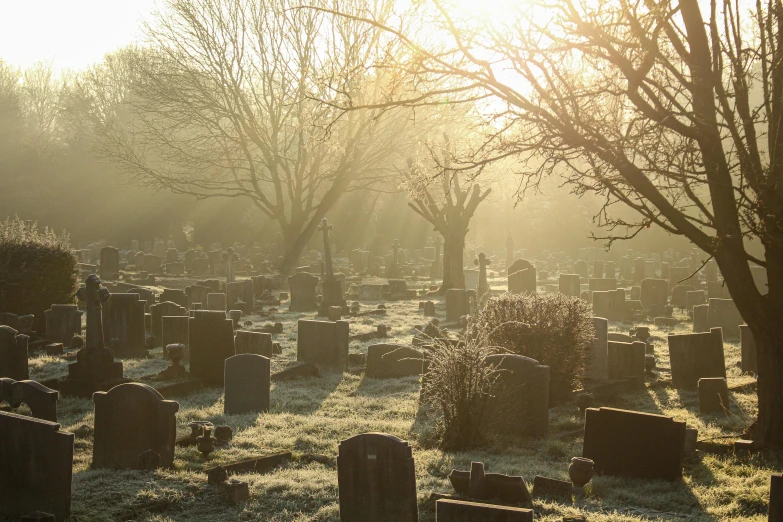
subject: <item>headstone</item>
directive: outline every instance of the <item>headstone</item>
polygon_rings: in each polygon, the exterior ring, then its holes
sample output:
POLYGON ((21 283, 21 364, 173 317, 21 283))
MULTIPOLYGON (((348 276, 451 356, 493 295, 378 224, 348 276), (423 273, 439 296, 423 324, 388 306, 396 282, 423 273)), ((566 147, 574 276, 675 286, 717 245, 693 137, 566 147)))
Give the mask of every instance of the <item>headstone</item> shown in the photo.
POLYGON ((369 346, 367 350, 366 367, 366 375, 370 377, 399 377, 411 375, 418 375, 422 373, 422 365, 424 361, 424 355, 416 349, 405 346, 390 344, 376 344, 369 346))
POLYGON ((491 262, 483 252, 481 252, 475 261, 475 265, 479 267, 479 273, 477 291, 477 299, 482 300, 489 292, 489 286, 487 278, 487 267, 491 262))
POLYGON ((207 305, 207 310, 214 311, 220 311, 225 312, 227 309, 227 299, 225 293, 209 293, 207 296, 206 307, 207 305))
POLYGON ((611 381, 630 377, 639 378, 643 383, 645 371, 645 363, 646 347, 645 343, 640 341, 629 343, 624 342, 608 341, 608 377, 611 381))
POLYGON ((69 520, 70 514, 74 443, 74 435, 60 430, 60 424, 11 413, 0 412, 0 470, 0 514, 10 520, 18 520, 28 513, 42 511, 53 514, 58 522, 69 520))
POLYGON ((225 359, 224 386, 225 390, 224 405, 224 414, 228 415, 239 414, 268 412, 270 404, 270 358, 250 353, 241 353, 225 359))
POLYGON ((9 326, 0 326, 0 377, 6 377, 18 381, 26 380, 29 378, 28 359, 28 345, 29 337, 26 335, 21 335, 14 329, 9 326))
POLYGON ((695 305, 692 312, 693 320, 693 333, 700 333, 709 332, 709 307, 708 303, 703 305, 695 305))
POLYGON ((113 293, 102 309, 103 331, 104 342, 107 346, 112 339, 116 339, 112 345, 116 357, 141 357, 146 356, 145 336, 146 337, 144 318, 145 312, 145 301, 140 300, 138 293, 113 293))
POLYGON ((748 326, 749 325, 740 325, 741 368, 743 373, 753 373, 757 375, 758 371, 756 347, 752 332, 748 326))
POLYGON ((681 284, 674 287, 672 291, 670 302, 671 305, 677 308, 683 309, 687 309, 687 294, 692 291, 697 289, 693 287, 688 285, 681 284))
POLYGON ((667 281, 660 279, 643 279, 641 283, 640 299, 645 310, 652 311, 661 309, 668 304, 668 291, 669 286, 667 281))
POLYGON ((165 316, 161 317, 161 332, 160 345, 165 347, 171 344, 180 344, 184 346, 183 361, 189 362, 189 322, 190 316, 165 316))
POLYGON ((173 466, 176 430, 176 420, 175 415, 179 408, 179 403, 165 399, 153 388, 145 384, 137 383, 125 383, 117 386, 106 392, 96 392, 93 396, 95 407, 95 422, 93 444, 93 467, 98 468, 127 469, 139 469, 139 456, 150 449, 160 456, 160 466, 165 467, 173 466))
POLYGON ((153 274, 161 272, 162 262, 161 257, 154 255, 146 255, 144 258, 143 271, 153 274))
POLYGON ((224 361, 235 354, 233 327, 231 320, 226 318, 225 311, 201 311, 193 311, 193 315, 189 320, 189 332, 190 372, 192 378, 201 378, 205 386, 218 386, 224 384, 224 361))
POLYGON ((707 303, 706 291, 702 290, 692 290, 686 292, 685 307, 688 313, 692 313, 693 308, 698 305, 703 305, 707 303))
POLYGON ((578 298, 581 296, 581 289, 580 276, 577 274, 560 274, 559 279, 559 293, 578 298))
POLYGON ((534 265, 528 261, 523 259, 516 259, 508 269, 508 291, 512 293, 536 293, 537 288, 536 269, 534 265))
POLYGON ((711 377, 726 377, 722 332, 720 328, 712 328, 709 333, 671 334, 668 337, 669 354, 671 367, 672 387, 677 388, 696 388, 700 378, 711 377))
POLYGON ((599 291, 613 291, 617 289, 617 283, 616 279, 592 278, 588 279, 589 290, 590 292, 599 291))
POLYGON ((624 477, 674 480, 682 476, 681 462, 685 440, 685 422, 674 421, 671 417, 611 408, 586 408, 585 413, 584 444, 582 456, 594 461, 595 472, 599 475, 612 475, 624 477))
POLYGON ((107 246, 102 248, 100 252, 100 262, 99 273, 101 278, 105 280, 114 280, 118 279, 119 273, 120 254, 117 248, 107 246))
POLYGON ((318 277, 308 273, 300 272, 293 275, 288 278, 290 289, 290 303, 289 310, 293 311, 304 312, 317 310, 316 289, 318 282, 318 277))
POLYGON ((345 368, 347 364, 349 340, 349 321, 338 321, 334 322, 324 321, 298 320, 297 349, 297 361, 308 362, 334 367, 345 368))
POLYGON ((178 289, 164 289, 159 298, 160 302, 172 302, 186 309, 189 309, 190 302, 187 291, 178 289))
POLYGON ((10 378, 0 378, 0 401, 5 401, 13 408, 18 408, 22 404, 26 404, 29 408, 34 418, 55 422, 57 421, 57 403, 59 395, 57 391, 44 386, 36 381, 30 380, 26 380, 16 381, 10 378))
POLYGON ((645 279, 645 271, 646 262, 644 258, 638 257, 634 259, 633 270, 633 282, 638 283, 645 279))
POLYGON ((187 308, 172 302, 162 302, 150 307, 151 319, 151 333, 158 341, 162 340, 162 317, 178 316, 183 317, 189 316, 189 312, 187 308))
POLYGON ((607 291, 592 291, 593 307, 593 315, 597 317, 603 317, 611 321, 620 321, 624 319, 626 313, 625 306, 625 291, 622 289, 607 291))
MULTIPOLYGON (((317 230, 322 231, 324 250, 324 265, 325 269, 324 280, 322 283, 322 292, 323 294, 320 311, 320 315, 326 315, 329 307, 336 306, 343 308, 347 307, 343 292, 342 283, 335 278, 332 261, 332 247, 330 240, 329 231, 334 227, 329 224, 327 219, 323 218, 317 230)), ((403 254, 403 263, 404 265, 404 251, 403 254)))
POLYGON ((254 354, 263 356, 271 359, 273 355, 273 344, 272 335, 269 333, 254 332, 239 330, 235 336, 235 348, 236 354, 254 354))
POLYGON ((721 413, 729 411, 729 399, 727 383, 725 378, 713 378, 699 378, 698 383, 699 407, 701 414, 721 413))
POLYGON ((588 266, 586 262, 582 260, 580 260, 574 263, 573 268, 574 272, 582 278, 589 278, 588 266))
POLYGON ((591 347, 591 356, 586 371, 587 378, 602 381, 608 379, 608 321, 606 318, 592 317, 595 333, 591 347))
POLYGON ((486 356, 486 363, 496 368, 498 372, 493 395, 488 401, 485 416, 497 432, 541 437, 546 436, 548 429, 549 389, 550 368, 539 364, 536 360, 524 356, 508 354, 486 356))
POLYGON ((708 320, 709 328, 722 328, 723 334, 726 338, 739 338, 739 324, 746 324, 733 300, 729 299, 711 299, 709 301, 709 313, 708 320))
POLYGON ((81 333, 81 323, 82 311, 77 309, 77 305, 71 304, 53 304, 50 310, 45 310, 46 324, 46 339, 52 342, 58 342, 68 344, 73 337, 81 333))
POLYGON ((408 443, 390 435, 378 433, 365 433, 339 442, 337 460, 340 515, 340 522, 418 522, 418 505, 417 501, 415 467, 411 448, 408 443))

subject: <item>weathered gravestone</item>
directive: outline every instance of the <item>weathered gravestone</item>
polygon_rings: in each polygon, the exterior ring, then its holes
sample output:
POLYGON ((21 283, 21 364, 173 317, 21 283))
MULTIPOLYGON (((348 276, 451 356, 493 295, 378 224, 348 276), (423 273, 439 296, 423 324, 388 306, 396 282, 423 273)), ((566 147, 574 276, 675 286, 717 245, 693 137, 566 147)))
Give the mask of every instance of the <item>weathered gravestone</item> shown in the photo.
POLYGON ((231 319, 227 319, 224 311, 193 311, 193 315, 189 320, 189 333, 190 369, 191 377, 201 379, 206 386, 218 386, 224 384, 224 361, 235 354, 233 327, 231 319))
POLYGON ((139 469, 139 456, 148 450, 152 450, 160 456, 160 465, 165 468, 173 465, 176 431, 176 414, 180 406, 177 402, 164 399, 155 389, 145 384, 137 383, 126 383, 117 386, 106 392, 96 392, 93 396, 95 407, 95 418, 92 466, 96 468, 131 469, 139 469))
POLYGON ((225 293, 209 293, 207 296, 206 309, 212 311, 220 311, 225 312, 227 309, 227 298, 225 293))
POLYGON ((486 364, 494 367, 498 372, 493 395, 488 401, 485 415, 489 422, 498 432, 519 435, 546 436, 548 429, 549 388, 550 368, 539 364, 536 360, 524 356, 508 354, 499 354, 486 357, 486 364))
POLYGON ((635 478, 666 479, 673 480, 682 476, 681 462, 685 440, 685 422, 674 421, 671 417, 611 408, 586 408, 585 415, 583 457, 593 460, 595 472, 600 475, 612 475, 635 478))
POLYGON ((0 326, 0 377, 5 377, 19 381, 29 379, 28 358, 28 348, 29 336, 18 334, 17 331, 9 326, 0 326))
POLYGON ((162 317, 166 316, 170 317, 175 316, 185 317, 189 316, 189 312, 187 308, 172 302, 162 302, 150 307, 151 319, 151 334, 160 342, 162 339, 162 317))
POLYGON ((708 303, 703 305, 695 305, 692 312, 693 324, 693 333, 700 333, 709 332, 709 307, 708 303))
POLYGON ((230 282, 226 284, 226 299, 228 310, 239 309, 246 313, 251 313, 254 300, 253 282, 251 278, 246 280, 230 282))
POLYGON ((533 522, 535 513, 532 509, 464 501, 453 499, 437 499, 436 504, 436 522, 533 522))
POLYGON ((686 303, 685 307, 688 313, 692 313, 693 308, 698 305, 703 305, 707 303, 706 291, 702 290, 691 290, 686 293, 686 297, 685 301, 686 303))
POLYGON ((272 335, 269 333, 254 332, 239 330, 235 336, 235 348, 236 354, 254 354, 263 356, 271 359, 273 355, 273 344, 272 335))
POLYGON ((46 339, 52 342, 57 342, 65 344, 69 344, 73 336, 81 333, 81 323, 82 311, 77 309, 77 305, 67 304, 53 304, 50 310, 45 310, 46 326, 46 339))
POLYGON ((17 520, 30 512, 41 511, 53 514, 58 522, 69 520, 70 515, 71 491, 74 443, 74 434, 60 431, 60 424, 11 413, 0 412, 0 496, 0 519, 17 520))
POLYGON ((722 332, 720 328, 712 328, 709 333, 673 334, 668 335, 668 344, 671 368, 672 386, 676 388, 696 388, 700 378, 711 377, 726 377, 722 332))
POLYGON ((317 310, 316 288, 318 283, 318 277, 305 272, 300 272, 293 275, 288 278, 290 289, 290 301, 289 310, 303 312, 317 310))
POLYGON ((368 346, 366 361, 366 375, 372 377, 399 377, 411 375, 418 375, 422 373, 422 367, 424 359, 424 355, 416 349, 405 346, 390 344, 377 344, 368 346))
POLYGON ((55 422, 57 421, 57 402, 59 395, 57 391, 44 386, 36 381, 28 380, 16 381, 10 378, 0 378, 0 401, 4 401, 8 403, 12 409, 19 408, 22 404, 26 404, 29 408, 34 418, 55 422))
POLYGON ((523 259, 516 259, 508 269, 508 291, 512 293, 536 293, 537 289, 537 282, 536 269, 534 265, 528 261, 523 259))
POLYGON ((228 415, 237 414, 268 412, 270 403, 270 359, 260 355, 245 353, 231 356, 225 360, 224 394, 224 414, 228 415))
POLYGON ((138 293, 113 293, 102 309, 103 335, 104 342, 107 346, 113 338, 117 340, 111 343, 117 357, 142 357, 146 355, 145 337, 145 302, 140 300, 138 293))
POLYGON ((156 301, 156 295, 154 291, 148 288, 144 287, 133 287, 126 290, 127 293, 134 293, 139 295, 140 300, 144 301, 145 305, 145 309, 148 313, 150 308, 156 301))
POLYGON ((739 337, 739 325, 745 322, 732 299, 715 299, 711 298, 709 301, 709 309, 708 324, 710 329, 715 328, 722 328, 723 334, 726 338, 735 338, 739 337))
POLYGON ((176 289, 164 289, 162 293, 160 294, 159 299, 161 303, 166 302, 172 302, 186 309, 188 309, 190 305, 188 294, 186 290, 176 289))
POLYGON ((750 330, 749 326, 744 324, 740 326, 741 367, 742 372, 745 372, 757 374, 758 370, 757 360, 756 347, 752 332, 750 330))
POLYGON ((347 364, 349 341, 349 321, 338 321, 334 322, 326 321, 298 320, 297 349, 297 361, 307 362, 334 367, 345 368, 347 364))
POLYGON ((408 443, 393 436, 379 433, 364 433, 339 442, 337 460, 340 514, 340 522, 418 522, 418 512, 416 488, 415 466, 411 448, 408 443))
POLYGON ((110 348, 106 348, 104 343, 102 319, 102 305, 111 297, 107 289, 101 286, 102 282, 95 273, 86 278, 86 285, 77 291, 77 298, 86 302, 86 339, 84 347, 77 352, 77 361, 68 365, 68 377, 60 383, 60 390, 64 395, 68 395, 88 398, 96 391, 114 383, 120 382, 123 378, 123 362, 114 361, 114 352, 110 348))
POLYGON ((704 414, 729 412, 729 399, 727 383, 725 378, 699 378, 698 383, 699 407, 700 413, 704 414))
POLYGON ((102 248, 100 252, 100 259, 99 274, 102 279, 107 280, 114 280, 118 279, 119 273, 120 254, 118 248, 108 246, 102 248))
POLYGON ((182 344, 185 348, 183 355, 183 359, 185 362, 189 361, 189 316, 163 316, 161 319, 161 332, 160 345, 165 347, 171 344, 182 344))
POLYGON ((668 303, 668 292, 669 286, 667 281, 662 279, 643 279, 641 283, 640 299, 645 310, 657 313, 658 310, 662 310, 668 303))
POLYGON ((580 276, 577 274, 560 274, 559 279, 559 292, 568 296, 579 298, 581 295, 581 287, 580 276))
POLYGON ((608 379, 614 380, 632 377, 644 380, 645 366, 646 344, 643 342, 626 342, 608 341, 608 379))
POLYGON ((446 321, 451 322, 457 322, 464 315, 469 315, 471 312, 471 303, 475 304, 475 292, 471 290, 457 289, 449 289, 445 291, 446 309, 446 321))
POLYGON ((595 333, 591 347, 591 357, 586 370, 586 374, 587 378, 595 380, 606 380, 608 377, 608 319, 599 317, 592 317, 595 333))
POLYGON ((625 293, 624 289, 619 289, 608 291, 592 291, 593 309, 593 315, 596 317, 603 317, 611 321, 620 321, 624 319, 626 313, 625 306, 625 293))
POLYGON ((191 302, 191 308, 193 303, 201 303, 203 308, 207 308, 208 304, 208 297, 210 290, 208 287, 199 285, 193 285, 186 287, 185 291, 188 297, 189 304, 191 302))

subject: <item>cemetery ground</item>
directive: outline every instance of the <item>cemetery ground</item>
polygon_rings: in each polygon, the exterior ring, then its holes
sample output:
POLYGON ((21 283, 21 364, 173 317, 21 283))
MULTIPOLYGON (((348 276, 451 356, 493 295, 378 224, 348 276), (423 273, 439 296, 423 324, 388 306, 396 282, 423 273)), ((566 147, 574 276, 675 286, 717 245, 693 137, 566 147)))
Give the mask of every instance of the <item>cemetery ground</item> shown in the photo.
MULTIPOLYGON (((194 446, 176 448, 174 468, 149 471, 91 469, 94 401, 61 396, 58 406, 58 421, 64 430, 75 433, 72 521, 125 520, 154 521, 199 520, 339 521, 337 472, 335 461, 339 442, 362 432, 383 432, 409 441, 413 448, 421 521, 435 520, 433 493, 455 494, 448 477, 452 469, 469 470, 471 461, 483 461, 490 472, 524 476, 530 490, 535 475, 567 480, 570 457, 581 456, 583 416, 573 402, 557 405, 549 411, 549 435, 543 439, 488 436, 483 446, 468 452, 443 452, 437 446, 433 417, 419 400, 420 377, 376 379, 357 371, 335 372, 322 371, 320 376, 273 383, 269 414, 223 415, 223 387, 207 388, 172 399, 178 400, 177 437, 187 435, 190 421, 205 420, 234 428, 233 442, 204 458, 194 446), (206 468, 243 459, 289 450, 294 457, 276 470, 239 476, 250 486, 250 500, 238 505, 229 504, 207 481, 206 468)), ((715 451, 700 451, 685 458, 683 479, 671 482, 596 476, 586 487, 586 496, 568 505, 535 497, 536 521, 560 521, 564 515, 585 514, 590 521, 675 520, 765 521, 770 473, 781 473, 783 459, 774 455, 738 455, 724 450, 756 417, 756 400, 751 377, 741 375, 739 341, 725 341, 725 356, 731 404, 731 414, 699 415, 698 392, 673 389, 670 384, 666 335, 691 332, 691 324, 685 315, 675 315, 681 322, 672 328, 650 325, 657 360, 656 377, 647 377, 645 389, 597 401, 594 406, 608 406, 666 415, 698 429, 698 440, 715 443, 715 451)), ((409 345, 416 326, 427 323, 417 300, 385 301, 386 315, 369 315, 351 319, 351 335, 373 331, 379 323, 390 327, 388 339, 350 342, 350 353, 366 353, 368 346, 382 341, 409 345)), ((282 354, 272 357, 273 374, 296 361, 296 319, 314 317, 315 313, 293 313, 284 302, 279 312, 242 317, 253 322, 250 331, 270 322, 283 322, 284 332, 273 337, 282 347, 282 354)), ((125 377, 157 386, 162 383, 146 379, 170 364, 155 353, 156 358, 124 360, 125 377)), ((41 381, 67 375, 67 360, 43 355, 30 358, 30 379, 41 381)), ((609 332, 627 333, 630 325, 613 321, 609 332)), ((444 321, 445 301, 427 297, 436 301, 437 317, 444 321)), ((489 280, 494 291, 500 292, 506 280, 489 280)), ((374 309, 378 302, 361 302, 362 311, 374 309)), ((456 326, 450 330, 452 336, 459 334, 456 326)))

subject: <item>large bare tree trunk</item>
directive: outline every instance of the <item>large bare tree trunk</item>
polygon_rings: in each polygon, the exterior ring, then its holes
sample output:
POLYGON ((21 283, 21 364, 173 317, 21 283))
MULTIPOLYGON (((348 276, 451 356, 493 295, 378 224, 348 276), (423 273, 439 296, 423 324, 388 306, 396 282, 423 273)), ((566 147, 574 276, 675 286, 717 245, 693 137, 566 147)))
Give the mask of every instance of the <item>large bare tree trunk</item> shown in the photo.
POLYGON ((444 235, 443 260, 443 281, 438 293, 443 295, 446 290, 454 288, 461 289, 465 289, 465 278, 463 268, 463 262, 465 234, 458 231, 444 235))
POLYGON ((759 411, 758 418, 753 434, 753 440, 758 446, 777 448, 783 447, 783 378, 783 338, 780 334, 780 321, 775 321, 762 330, 750 328, 753 334, 757 352, 758 374, 758 386, 757 390, 759 411))

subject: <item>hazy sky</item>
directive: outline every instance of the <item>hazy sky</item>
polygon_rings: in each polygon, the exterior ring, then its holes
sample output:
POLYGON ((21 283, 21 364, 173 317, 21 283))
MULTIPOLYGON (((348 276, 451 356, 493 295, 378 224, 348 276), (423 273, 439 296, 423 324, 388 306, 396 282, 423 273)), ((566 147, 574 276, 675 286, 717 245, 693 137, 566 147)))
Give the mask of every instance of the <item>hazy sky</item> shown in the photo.
POLYGON ((140 37, 139 19, 149 14, 155 6, 154 0, 0 0, 0 59, 20 67, 26 67, 38 61, 52 61, 56 69, 79 69, 101 60, 105 53, 127 44, 140 37))

